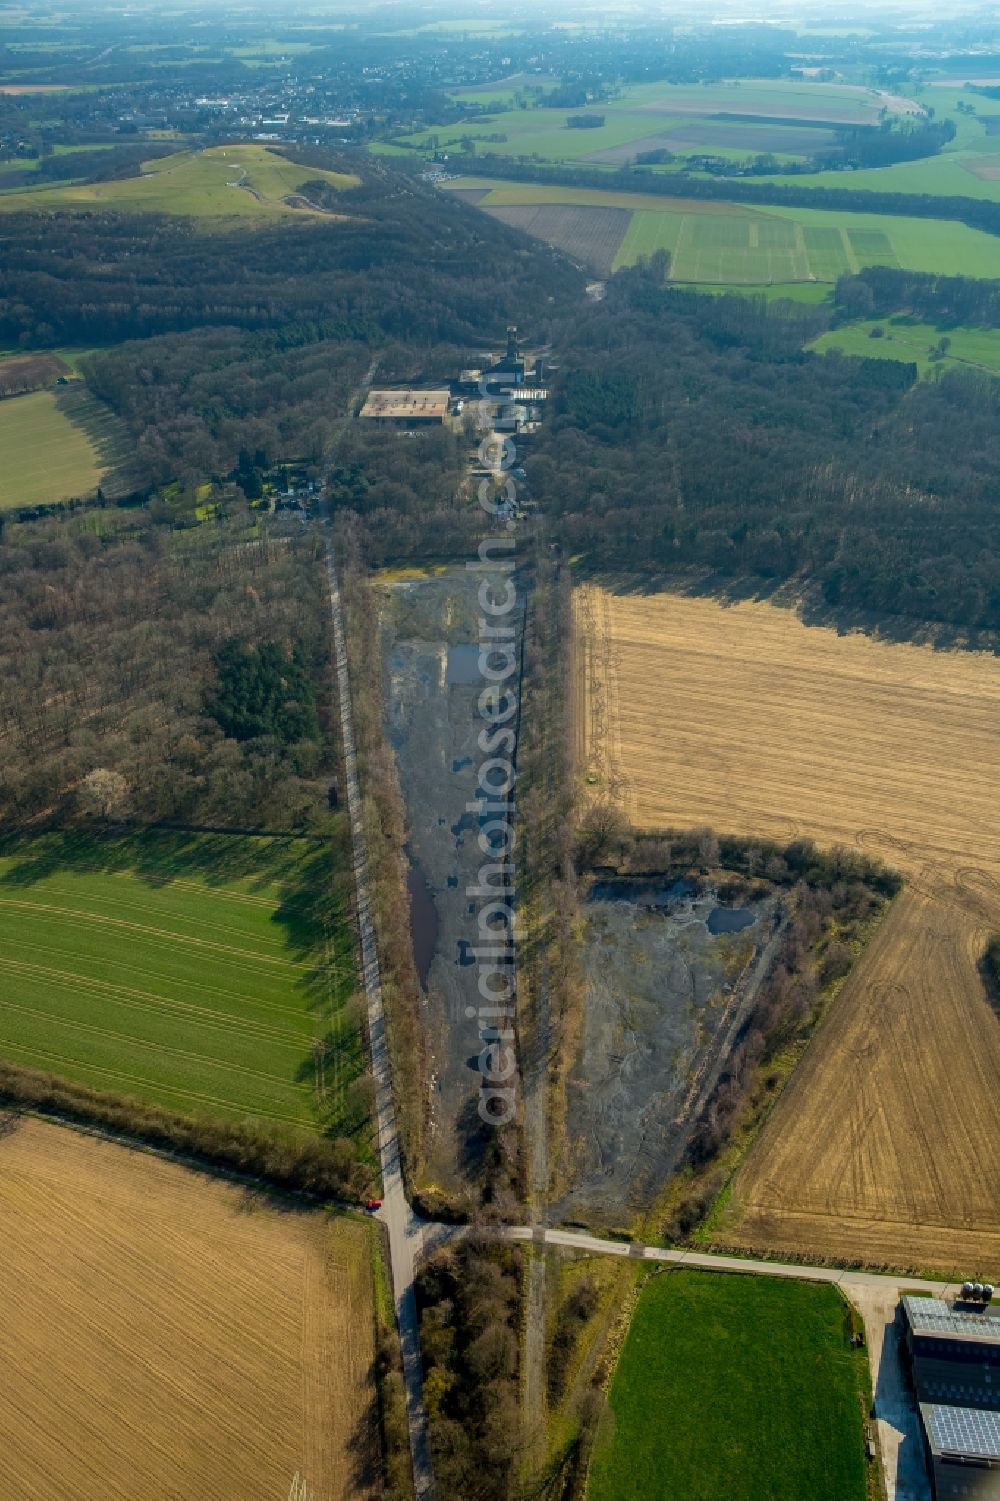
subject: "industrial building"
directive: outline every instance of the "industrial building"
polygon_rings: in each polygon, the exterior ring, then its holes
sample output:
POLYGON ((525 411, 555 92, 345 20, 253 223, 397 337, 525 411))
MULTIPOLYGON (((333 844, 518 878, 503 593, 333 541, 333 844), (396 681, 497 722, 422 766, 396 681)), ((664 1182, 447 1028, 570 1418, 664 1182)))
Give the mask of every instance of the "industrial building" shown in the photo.
POLYGON ((1000 1319, 984 1304, 951 1305, 939 1299, 908 1296, 901 1299, 906 1353, 919 1407, 925 1450, 935 1501, 953 1501, 962 1496, 974 1501, 1000 1501, 1000 1319))
POLYGON ((447 388, 437 389, 374 389, 370 391, 360 413, 360 417, 384 425, 405 428, 443 424, 449 413, 451 402, 450 392, 447 388))

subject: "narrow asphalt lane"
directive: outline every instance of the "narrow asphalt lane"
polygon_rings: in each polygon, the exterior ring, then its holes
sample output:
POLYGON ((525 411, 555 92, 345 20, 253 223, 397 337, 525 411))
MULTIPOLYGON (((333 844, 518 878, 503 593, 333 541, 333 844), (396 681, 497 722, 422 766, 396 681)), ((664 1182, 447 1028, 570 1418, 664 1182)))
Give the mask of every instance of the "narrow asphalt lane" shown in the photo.
POLYGON ((848 1294, 854 1287, 898 1287, 930 1293, 937 1297, 958 1293, 957 1285, 916 1277, 905 1277, 811 1264, 784 1263, 684 1250, 673 1250, 636 1243, 606 1239, 586 1233, 525 1225, 508 1228, 506 1236, 516 1241, 530 1241, 537 1245, 564 1246, 593 1252, 686 1266, 716 1272, 736 1272, 785 1277, 831 1283, 843 1287, 848 1294))

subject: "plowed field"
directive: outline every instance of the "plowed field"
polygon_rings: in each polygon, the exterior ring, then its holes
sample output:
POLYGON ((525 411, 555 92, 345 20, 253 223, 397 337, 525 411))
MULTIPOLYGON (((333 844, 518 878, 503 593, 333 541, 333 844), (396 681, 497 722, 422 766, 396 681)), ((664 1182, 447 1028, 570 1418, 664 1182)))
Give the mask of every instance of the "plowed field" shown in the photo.
POLYGON ((297 1471, 317 1501, 371 1497, 374 1459, 369 1371, 374 1353, 369 1225, 310 1213, 276 1210, 236 1188, 110 1143, 29 1120, 0 1138, 0 1269, 5 1327, 0 1349, 0 1441, 4 1496, 40 1501, 284 1501, 297 1471))
POLYGON ((594 785, 612 792, 641 827, 711 825, 724 832, 786 840, 799 834, 865 849, 902 869, 908 883, 857 967, 737 1178, 720 1238, 733 1244, 985 1273, 1000 1272, 1000 1164, 994 1146, 1000 1096, 1000 1028, 978 970, 989 932, 1000 930, 1000 663, 985 654, 946 653, 804 626, 792 612, 757 603, 732 606, 669 594, 620 596, 589 585, 577 593, 581 675, 581 749, 594 785))

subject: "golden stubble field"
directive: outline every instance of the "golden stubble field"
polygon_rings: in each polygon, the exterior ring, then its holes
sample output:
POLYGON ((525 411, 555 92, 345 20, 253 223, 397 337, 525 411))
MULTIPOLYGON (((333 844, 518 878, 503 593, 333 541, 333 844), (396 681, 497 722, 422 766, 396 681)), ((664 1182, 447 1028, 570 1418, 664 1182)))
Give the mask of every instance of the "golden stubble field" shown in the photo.
POLYGON ((4 1494, 28 1501, 127 1501, 285 1501, 297 1470, 317 1501, 374 1496, 375 1443, 370 1376, 374 1348, 370 1230, 364 1223, 272 1208, 237 1188, 111 1143, 38 1121, 24 1121, 0 1139, 0 1286, 3 1290, 4 1339, 0 1342, 0 1441, 4 1494))
POLYGON ((1000 662, 985 654, 949 653, 803 625, 793 612, 757 602, 733 605, 673 594, 617 595, 587 584, 576 595, 579 748, 596 791, 611 791, 639 827, 711 825, 721 832, 786 840, 799 835, 862 849, 900 868, 908 881, 843 990, 736 1179, 719 1239, 746 1247, 974 1272, 1000 1274, 1000 1158, 994 1148, 1000 1108, 1000 1027, 978 968, 989 934, 1000 930, 1000 662))

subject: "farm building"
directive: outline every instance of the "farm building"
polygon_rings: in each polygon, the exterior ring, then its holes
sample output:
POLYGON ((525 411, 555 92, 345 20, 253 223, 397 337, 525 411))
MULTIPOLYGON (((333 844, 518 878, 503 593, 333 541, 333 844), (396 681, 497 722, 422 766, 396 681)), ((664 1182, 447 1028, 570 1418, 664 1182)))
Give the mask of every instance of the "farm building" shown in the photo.
POLYGON ((1000 1407, 1000 1320, 986 1308, 966 1311, 937 1299, 904 1296, 902 1301, 906 1342, 915 1388, 921 1401, 973 1406, 1000 1407))
POLYGON ((935 1501, 955 1501, 959 1498, 967 1498, 971 1501, 1000 1501, 1000 1411, 921 1403, 919 1407, 927 1460, 935 1501))
POLYGON ((450 390, 443 388, 425 390, 403 389, 378 389, 370 391, 359 416, 381 424, 406 428, 411 427, 443 424, 449 412, 450 390))
POLYGON ((902 1299, 905 1343, 920 1412, 925 1450, 935 1501, 966 1497, 979 1501, 1000 1501, 1000 1320, 984 1305, 966 1308, 936 1299, 907 1296, 902 1299))

